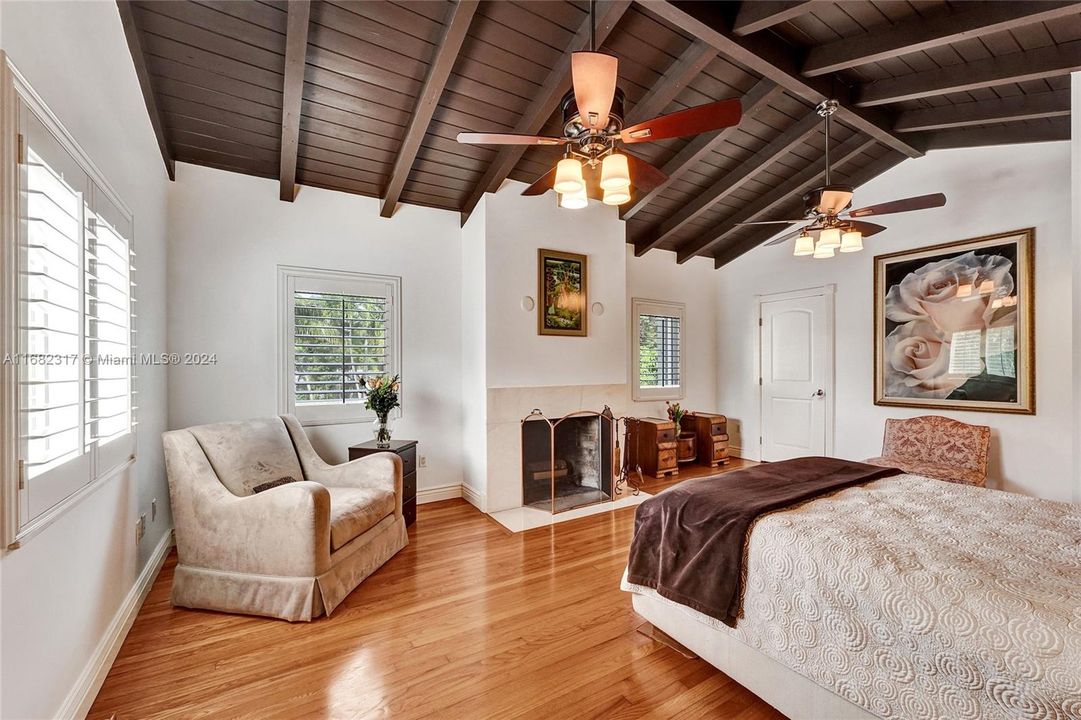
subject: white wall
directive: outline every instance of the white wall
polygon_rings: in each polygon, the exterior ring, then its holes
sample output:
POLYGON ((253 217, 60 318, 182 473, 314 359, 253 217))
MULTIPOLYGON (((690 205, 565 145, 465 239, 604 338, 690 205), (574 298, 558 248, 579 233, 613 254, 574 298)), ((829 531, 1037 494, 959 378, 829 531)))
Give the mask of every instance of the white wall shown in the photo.
POLYGON ((522 197, 523 184, 509 180, 496 194, 487 196, 486 227, 487 387, 506 387, 609 384, 626 383, 626 265, 624 260, 625 230, 615 208, 597 203, 578 211, 559 210, 552 192, 542 197, 522 197), (538 247, 588 255, 588 304, 603 303, 604 315, 588 314, 588 337, 539 336, 537 330, 537 314, 539 310, 537 256, 538 247), (522 311, 521 297, 532 296, 537 306, 531 312, 522 311))
POLYGON ((1070 237, 1069 143, 1059 142, 930 152, 926 157, 905 162, 857 190, 856 202, 861 205, 937 191, 947 194, 947 207, 882 218, 888 230, 866 241, 867 251, 820 261, 791 257, 791 244, 755 250, 720 270, 718 293, 721 333, 717 385, 723 411, 742 422, 742 437, 735 438, 746 456, 756 457, 758 429, 757 373, 752 361, 756 339, 755 294, 787 291, 833 283, 837 285, 837 335, 835 455, 857 459, 879 454, 884 419, 927 414, 919 409, 875 407, 872 395, 872 262, 874 255, 1029 227, 1036 227, 1036 295, 1037 416, 965 412, 941 413, 960 420, 993 427, 990 485, 1054 499, 1072 499, 1075 487, 1072 475, 1073 390, 1070 237))
MULTIPOLYGON (((419 454, 427 458, 429 467, 417 469, 419 489, 461 484, 461 393, 462 330, 461 317, 461 238, 458 213, 402 205, 391 220, 378 217, 379 200, 304 186, 292 204, 278 200, 278 182, 180 163, 169 200, 169 351, 180 353, 217 353, 217 365, 172 368, 169 377, 169 427, 176 428, 212 422, 278 414, 278 326, 277 265, 290 265, 402 276, 403 416, 395 422, 394 436, 421 440, 419 454)), ((345 461, 348 445, 372 439, 371 423, 311 427, 308 432, 319 452, 330 462, 345 461)))
POLYGON ((462 480, 465 497, 481 509, 486 510, 487 426, 487 398, 486 369, 487 347, 486 320, 486 209, 488 197, 484 196, 461 231, 461 272, 463 280, 461 284, 462 348, 461 366, 462 370, 462 480))
MULTIPOLYGON (((0 655, 0 716, 14 718, 54 718, 76 683, 155 546, 171 527, 160 439, 165 422, 165 368, 139 367, 141 399, 138 459, 133 469, 114 477, 17 550, 5 552, 0 560, 0 621, 3 639, 0 655), (147 513, 148 530, 138 549, 134 540, 134 525, 139 513, 147 513), (150 501, 157 497, 160 510, 156 522, 150 522, 150 501)), ((2 3, 0 45, 133 210, 139 276, 140 352, 159 352, 165 349, 165 254, 166 174, 147 116, 115 4, 106 2, 2 3)))

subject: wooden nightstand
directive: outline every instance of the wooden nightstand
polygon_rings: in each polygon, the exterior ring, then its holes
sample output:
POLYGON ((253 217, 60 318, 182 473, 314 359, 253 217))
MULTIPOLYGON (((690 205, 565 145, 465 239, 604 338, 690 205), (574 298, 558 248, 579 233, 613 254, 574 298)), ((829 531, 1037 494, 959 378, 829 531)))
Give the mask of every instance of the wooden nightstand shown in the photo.
POLYGON ((350 446, 348 450, 349 461, 381 452, 393 452, 401 457, 403 464, 403 513, 407 526, 411 526, 416 520, 416 501, 417 485, 416 478, 418 441, 412 440, 400 440, 392 439, 389 448, 378 448, 374 440, 350 446))

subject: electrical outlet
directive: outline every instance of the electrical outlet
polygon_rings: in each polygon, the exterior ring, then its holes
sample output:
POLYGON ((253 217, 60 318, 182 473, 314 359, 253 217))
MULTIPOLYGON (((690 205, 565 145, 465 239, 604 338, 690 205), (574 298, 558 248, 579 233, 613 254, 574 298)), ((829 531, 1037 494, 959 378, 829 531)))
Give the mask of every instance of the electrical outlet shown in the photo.
POLYGON ((427 457, 423 455, 422 454, 419 458, 419 466, 423 468, 427 468, 427 457))
POLYGON ((151 506, 151 521, 154 522, 156 521, 157 509, 157 502, 156 498, 152 499, 151 506))

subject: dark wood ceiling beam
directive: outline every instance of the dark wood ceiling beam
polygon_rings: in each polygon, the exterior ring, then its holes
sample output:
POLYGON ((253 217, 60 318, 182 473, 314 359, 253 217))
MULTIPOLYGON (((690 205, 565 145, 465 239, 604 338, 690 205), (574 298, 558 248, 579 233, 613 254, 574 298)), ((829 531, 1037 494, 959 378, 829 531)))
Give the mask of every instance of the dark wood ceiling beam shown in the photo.
POLYGON ((923 109, 911 110, 900 113, 895 129, 899 132, 919 132, 949 129, 988 124, 1067 116, 1070 114, 1070 90, 1060 90, 991 100, 987 100, 923 109))
POLYGON ((958 12, 931 18, 915 17, 890 27, 874 29, 859 35, 827 43, 810 50, 802 71, 805 76, 819 76, 905 54, 928 50, 964 40, 1079 13, 1079 5, 1075 2, 963 2, 958 12))
POLYGON ((399 149, 383 195, 380 212, 381 217, 389 218, 393 215, 423 139, 429 126, 478 6, 480 0, 459 0, 450 12, 441 41, 429 65, 428 73, 399 149))
POLYGON ((732 30, 737 35, 742 36, 761 31, 773 26, 793 19, 813 10, 814 0, 797 0, 793 1, 779 0, 744 0, 740 5, 732 30))
MULTIPOLYGON (((736 258, 756 248, 780 232, 773 226, 764 228, 749 235, 737 243, 718 251, 714 257, 715 269, 719 269, 736 258)), ((842 178, 847 185, 857 188, 900 163, 907 158, 903 155, 895 152, 891 152, 848 176, 842 178)))
POLYGON ((944 149, 998 145, 1070 140, 1072 136, 1069 117, 1058 117, 1039 124, 998 126, 971 128, 959 128, 926 133, 926 141, 929 149, 944 149))
POLYGON ((285 62, 283 94, 279 175, 281 200, 290 202, 294 201, 297 191, 296 177, 301 111, 309 27, 310 7, 308 0, 295 0, 288 5, 285 62))
POLYGON ((1066 75, 1081 69, 1081 39, 1067 43, 939 68, 934 70, 881 80, 862 86, 857 99, 857 105, 863 108, 909 100, 913 100, 959 92, 1066 75))
POLYGON ((635 241, 635 254, 640 256, 657 247, 689 223, 751 179, 802 143, 822 125, 822 119, 816 112, 811 111, 759 151, 725 174, 673 214, 635 241))
POLYGON ((667 69, 663 75, 628 113, 624 126, 630 126, 653 118, 661 114, 677 95, 717 57, 717 50, 702 40, 695 40, 667 69))
MULTIPOLYGON (((589 48, 591 19, 586 16, 567 49, 549 72, 534 98, 512 132, 537 135, 556 108, 563 95, 571 88, 570 69, 571 55, 576 51, 589 48)), ((496 192, 529 146, 518 145, 514 146, 503 146, 467 198, 461 210, 461 222, 463 226, 485 192, 496 192)), ((595 33, 596 47, 600 47, 631 4, 631 0, 608 0, 596 4, 597 18, 595 33)))
POLYGON ((145 105, 169 179, 175 181, 175 161, 168 142, 152 85, 139 31, 135 19, 132 4, 129 0, 118 0, 117 5, 129 50, 131 55, 145 105))
MULTIPOLYGON (((660 168, 667 176, 666 180, 647 193, 636 199, 634 203, 621 212, 622 219, 629 219, 647 206, 667 188, 714 150, 730 140, 740 127, 737 125, 718 131, 695 136, 690 142, 660 168)), ((741 126, 749 118, 753 118, 773 100, 783 95, 784 91, 771 81, 762 79, 741 98, 742 113, 741 126)))
MULTIPOLYGON (((760 219, 774 208, 822 184, 824 167, 816 161, 789 179, 714 225, 677 249, 677 262, 683 264, 699 254, 705 254, 714 246, 739 227, 739 223, 760 219)), ((875 141, 856 135, 840 145, 831 157, 833 168, 842 167, 853 158, 875 144, 875 141)))
MULTIPOLYGON (((736 36, 727 28, 722 3, 667 0, 638 0, 643 7, 687 33, 710 43, 723 55, 755 73, 776 83, 795 96, 815 105, 838 94, 838 89, 827 77, 807 78, 801 75, 801 58, 796 50, 765 34, 742 37, 736 36)), ((880 110, 850 106, 844 102, 847 98, 841 97, 842 104, 834 118, 847 125, 910 157, 921 157, 923 153, 914 140, 893 131, 894 119, 880 110)))

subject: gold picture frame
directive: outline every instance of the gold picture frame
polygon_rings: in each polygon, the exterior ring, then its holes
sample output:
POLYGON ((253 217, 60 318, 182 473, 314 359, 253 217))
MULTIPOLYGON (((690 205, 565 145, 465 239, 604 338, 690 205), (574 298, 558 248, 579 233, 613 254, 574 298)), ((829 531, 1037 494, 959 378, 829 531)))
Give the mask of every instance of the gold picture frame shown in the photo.
POLYGON ((586 255, 543 249, 538 249, 538 335, 586 337, 588 333, 588 259, 586 255))
POLYGON ((874 257, 874 401, 876 405, 934 409, 1026 414, 1036 413, 1035 360, 1035 229, 1029 228, 883 255, 874 257))

